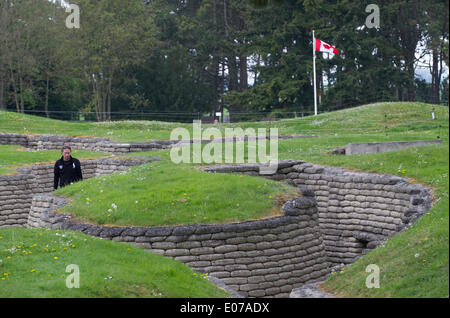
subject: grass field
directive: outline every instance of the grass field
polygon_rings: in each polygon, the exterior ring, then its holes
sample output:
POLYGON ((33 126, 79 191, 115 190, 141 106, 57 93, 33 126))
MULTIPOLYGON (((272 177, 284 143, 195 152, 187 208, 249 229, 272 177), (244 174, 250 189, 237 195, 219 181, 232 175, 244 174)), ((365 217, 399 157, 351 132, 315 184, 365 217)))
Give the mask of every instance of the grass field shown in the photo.
MULTIPOLYGON (((441 125, 442 135, 448 128, 448 108, 421 103, 378 103, 302 118, 284 120, 273 122, 249 122, 215 125, 203 123, 202 128, 215 127, 225 136, 225 128, 240 128, 244 130, 248 128, 278 128, 278 134, 332 135, 336 134, 359 138, 364 136, 368 137, 376 135, 380 137, 390 139, 389 134, 401 133, 405 139, 435 138, 439 130, 437 126, 441 125), (436 116, 436 120, 432 120, 432 111, 436 116)), ((141 142, 159 139, 169 139, 173 128, 186 128, 192 136, 193 129, 192 124, 173 123, 154 121, 124 121, 102 122, 68 122, 9 112, 0 111, 0 131, 26 134, 58 134, 70 136, 82 136, 105 137, 117 142, 141 142)))
MULTIPOLYGON (((319 138, 279 140, 278 149, 279 159, 296 159, 314 163, 341 167, 351 170, 390 174, 410 178, 411 182, 420 183, 433 188, 434 207, 410 228, 391 238, 382 246, 371 252, 343 270, 329 277, 321 288, 343 297, 449 297, 448 259, 449 249, 449 209, 448 192, 449 149, 448 138, 449 120, 447 107, 416 103, 380 103, 309 117, 275 122, 231 124, 216 126, 223 132, 225 128, 279 128, 279 134, 306 134, 325 135, 319 138), (436 139, 438 135, 443 141, 442 145, 413 148, 392 152, 366 155, 338 156, 329 154, 333 148, 342 147, 351 142, 368 142, 436 139), (377 264, 380 269, 380 288, 370 289, 366 287, 365 280, 368 274, 365 270, 368 264, 377 264), (432 110, 436 116, 435 120, 430 119, 432 110)), ((166 224, 189 223, 208 223, 218 216, 216 205, 220 201, 221 214, 231 218, 257 218, 265 215, 241 215, 237 205, 247 204, 246 209, 275 212, 277 205, 277 196, 284 191, 279 184, 263 179, 245 176, 204 174, 194 169, 194 164, 175 165, 169 161, 169 154, 167 150, 128 154, 124 157, 148 155, 161 157, 162 161, 134 168, 124 175, 119 173, 103 178, 87 180, 61 190, 61 194, 74 197, 72 208, 84 212, 80 217, 98 217, 97 222, 103 223, 118 222, 143 224, 155 220, 166 224), (157 167, 171 168, 169 173, 159 173, 157 167), (122 196, 119 187, 127 190, 127 197, 122 196), (110 208, 113 202, 118 209, 110 208)), ((76 136, 89 134, 114 138, 118 141, 140 141, 169 138, 171 129, 175 127, 183 127, 189 130, 192 125, 184 125, 148 122, 136 123, 123 122, 102 124, 88 123, 65 123, 41 122, 41 118, 23 116, 30 133, 61 133, 76 136), (149 131, 143 131, 147 124, 149 131)), ((5 113, 0 113, 1 132, 20 132, 20 125, 7 121, 5 113)), ((17 158, 22 157, 23 152, 17 152, 17 158)))
MULTIPOLYGON (((61 157, 61 151, 59 150, 32 151, 28 150, 23 147, 15 145, 0 145, 0 175, 8 175, 16 173, 16 168, 26 165, 42 163, 53 163, 61 157)), ((80 150, 73 150, 72 156, 81 160, 91 159, 110 156, 110 154, 105 153, 80 150)))
POLYGON ((0 230, 0 297, 29 298, 86 298, 99 297, 103 298, 140 297, 150 298, 183 297, 228 297, 227 293, 208 282, 207 276, 196 273, 183 264, 172 259, 148 252, 140 248, 128 244, 95 238, 76 232, 41 229, 10 228, 0 230), (74 283, 75 271, 67 266, 71 264, 77 265, 79 270, 79 288, 68 288, 65 282, 74 283))
POLYGON ((102 177, 91 179, 57 190, 56 194, 72 198, 72 202, 56 211, 68 214, 74 214, 76 218, 82 221, 103 224, 146 226, 217 223, 234 222, 273 216, 282 214, 281 205, 291 197, 300 196, 297 188, 262 178, 229 174, 212 174, 201 171, 187 165, 176 165, 167 159, 159 162, 133 167, 126 172, 120 172, 102 177))

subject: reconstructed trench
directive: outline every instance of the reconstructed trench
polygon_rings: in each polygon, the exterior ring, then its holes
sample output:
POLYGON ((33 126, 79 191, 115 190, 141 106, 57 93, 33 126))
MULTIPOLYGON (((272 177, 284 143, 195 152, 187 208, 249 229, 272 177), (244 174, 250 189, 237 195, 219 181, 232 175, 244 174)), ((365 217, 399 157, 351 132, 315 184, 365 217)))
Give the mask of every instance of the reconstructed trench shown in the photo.
MULTIPOLYGON (((243 297, 288 297, 292 290, 304 285, 322 280, 328 275, 333 267, 342 264, 350 264, 391 236, 403 230, 432 207, 432 190, 418 184, 410 183, 408 179, 389 175, 381 175, 348 171, 344 169, 322 166, 294 160, 279 161, 275 174, 261 176, 295 185, 300 188, 302 196, 287 201, 283 206, 284 215, 265 219, 237 223, 198 225, 147 227, 106 227, 72 221, 69 216, 53 214, 53 210, 67 203, 66 199, 53 195, 53 165, 34 165, 18 169, 19 175, 0 176, 0 227, 22 226, 72 230, 112 240, 132 243, 152 252, 175 258, 197 271, 216 278, 243 297)), ((99 159, 82 161, 84 177, 88 178, 107 174, 147 162, 143 159, 99 159)), ((258 164, 209 166, 202 169, 209 173, 239 173, 258 176, 261 168, 258 164)))

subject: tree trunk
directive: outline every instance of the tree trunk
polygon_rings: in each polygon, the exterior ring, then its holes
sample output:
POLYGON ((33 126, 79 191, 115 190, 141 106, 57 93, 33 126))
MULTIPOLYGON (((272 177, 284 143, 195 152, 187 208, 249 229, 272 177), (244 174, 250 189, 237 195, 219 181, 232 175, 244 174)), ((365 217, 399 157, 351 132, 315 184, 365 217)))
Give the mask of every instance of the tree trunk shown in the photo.
POLYGON ((214 71, 213 78, 213 110, 212 115, 213 119, 215 117, 215 113, 217 112, 219 108, 218 104, 219 94, 219 72, 220 70, 219 65, 219 61, 217 55, 215 55, 212 62, 213 64, 213 73, 214 71))
POLYGON ((221 96, 220 111, 222 116, 219 118, 219 122, 222 118, 223 120, 224 99, 225 83, 225 64, 223 61, 222 66, 222 79, 221 92, 221 96))
MULTIPOLYGON (((217 112, 218 108, 218 101, 219 95, 218 97, 219 85, 219 67, 218 54, 217 52, 213 52, 212 66, 213 72, 213 104, 212 117, 215 118, 215 113, 217 112)), ((213 23, 214 29, 216 29, 217 21, 217 19, 216 0, 213 0, 213 23)))
POLYGON ((46 82, 45 99, 45 103, 44 107, 45 113, 47 118, 49 118, 48 106, 49 94, 49 76, 47 72, 46 74, 46 82))
POLYGON ((248 76, 247 61, 247 57, 245 56, 240 56, 239 60, 240 66, 240 90, 243 91, 247 90, 248 86, 248 76))
POLYGON ((3 77, 2 75, 4 74, 0 74, 0 110, 6 110, 6 106, 4 100, 4 96, 5 82, 3 77))
POLYGON ((96 117, 97 121, 101 121, 101 116, 99 108, 99 94, 97 88, 96 82, 96 78, 95 74, 93 74, 91 75, 92 83, 92 89, 93 103, 95 107, 95 109, 96 117))
POLYGON ((18 75, 19 84, 20 96, 19 94, 20 100, 20 112, 23 113, 24 113, 24 88, 22 75, 20 67, 20 63, 19 62, 18 75))
POLYGON ((409 80, 407 90, 407 95, 408 101, 415 101, 415 95, 414 80, 415 72, 414 67, 414 63, 412 60, 407 68, 407 69, 409 80))
POLYGON ((111 100, 112 82, 112 74, 109 78, 108 83, 107 100, 107 120, 110 121, 111 121, 111 100))
POLYGON ((14 98, 17 112, 20 112, 20 106, 19 106, 17 90, 16 83, 13 70, 12 71, 12 67, 10 67, 10 72, 11 78, 10 76, 11 83, 13 87, 14 94, 14 98))
POLYGON ((396 95, 397 101, 402 101, 402 89, 400 85, 399 84, 396 88, 396 95))
POLYGON ((235 55, 232 53, 228 56, 227 60, 228 68, 228 79, 229 77, 228 89, 229 91, 233 91, 238 90, 239 86, 238 81, 238 73, 236 59, 235 55))
POLYGON ((408 76, 407 91, 407 97, 408 101, 414 101, 415 97, 414 81, 415 77, 415 73, 414 64, 416 59, 415 57, 415 53, 421 34, 417 27, 417 20, 420 9, 418 0, 414 0, 410 2, 403 2, 399 8, 397 16, 397 23, 399 30, 399 35, 402 53, 405 64, 405 71, 408 76))

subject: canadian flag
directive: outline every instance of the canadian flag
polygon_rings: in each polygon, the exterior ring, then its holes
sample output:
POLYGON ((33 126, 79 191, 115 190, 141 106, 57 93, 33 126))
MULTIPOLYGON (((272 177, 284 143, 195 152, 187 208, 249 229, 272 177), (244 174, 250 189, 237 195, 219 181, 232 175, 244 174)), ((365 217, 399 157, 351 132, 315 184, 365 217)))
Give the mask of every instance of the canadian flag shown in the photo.
POLYGON ((316 38, 315 39, 315 49, 316 51, 332 53, 337 54, 339 54, 338 50, 332 46, 316 38))

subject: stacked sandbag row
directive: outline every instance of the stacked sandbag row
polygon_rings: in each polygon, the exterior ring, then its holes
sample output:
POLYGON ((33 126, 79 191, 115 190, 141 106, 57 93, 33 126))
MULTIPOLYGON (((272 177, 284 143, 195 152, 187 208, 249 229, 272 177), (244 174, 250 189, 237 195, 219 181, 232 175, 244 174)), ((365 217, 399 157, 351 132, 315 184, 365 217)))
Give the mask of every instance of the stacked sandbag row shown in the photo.
POLYGON ((28 174, 20 174, 22 175, 6 176, 0 176, 0 228, 16 226, 24 226, 27 222, 33 194, 33 176, 28 174))
POLYGON ((288 297, 292 289, 305 283, 321 280, 329 273, 329 266, 320 234, 318 230, 316 202, 313 198, 296 198, 286 202, 283 208, 285 212, 283 216, 254 221, 224 224, 175 226, 171 227, 111 227, 73 222, 67 216, 51 214, 52 210, 64 203, 64 199, 49 195, 42 195, 34 197, 32 212, 35 226, 78 231, 90 235, 118 241, 132 243, 150 251, 171 257, 186 264, 201 274, 206 274, 218 278, 229 287, 246 297, 288 297))
POLYGON ((116 143, 111 141, 106 138, 80 137, 75 137, 56 135, 43 134, 41 135, 24 135, 12 133, 0 133, 0 145, 20 145, 37 151, 44 150, 60 150, 64 146, 69 146, 73 149, 103 152, 118 154, 164 149, 170 148, 174 144, 178 141, 162 140, 156 140, 144 143, 116 143))
POLYGON ((338 264, 346 264, 354 262, 360 256, 379 245, 387 238, 409 226, 419 217, 432 207, 432 197, 430 189, 418 184, 411 183, 408 179, 390 175, 380 175, 368 173, 352 172, 338 168, 321 166, 294 160, 277 161, 277 171, 269 175, 261 175, 262 167, 268 165, 256 164, 226 165, 211 166, 202 169, 208 172, 237 173, 262 176, 294 185, 305 191, 310 191, 317 201, 319 223, 329 261, 338 264))
MULTIPOLYGON (((27 225, 28 216, 34 195, 49 193, 54 190, 54 164, 37 164, 21 167, 17 169, 18 175, 6 176, 0 176, 0 227, 23 226, 27 225)), ((81 160, 83 178, 88 179, 97 176, 101 176, 119 171, 123 171, 133 166, 143 164, 149 161, 156 160, 158 158, 148 158, 142 159, 138 158, 128 159, 116 159, 103 158, 92 160, 81 160)))

